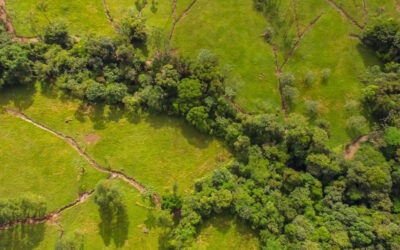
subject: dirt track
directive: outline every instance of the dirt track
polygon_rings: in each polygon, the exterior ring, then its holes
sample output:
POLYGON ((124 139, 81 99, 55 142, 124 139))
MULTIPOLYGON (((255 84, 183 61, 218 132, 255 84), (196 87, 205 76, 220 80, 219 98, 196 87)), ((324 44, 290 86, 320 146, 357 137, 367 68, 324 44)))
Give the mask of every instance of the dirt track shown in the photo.
POLYGON ((368 141, 369 137, 368 135, 365 135, 358 138, 351 144, 346 147, 345 155, 345 159, 353 159, 358 150, 360 146, 360 142, 364 142, 368 141))

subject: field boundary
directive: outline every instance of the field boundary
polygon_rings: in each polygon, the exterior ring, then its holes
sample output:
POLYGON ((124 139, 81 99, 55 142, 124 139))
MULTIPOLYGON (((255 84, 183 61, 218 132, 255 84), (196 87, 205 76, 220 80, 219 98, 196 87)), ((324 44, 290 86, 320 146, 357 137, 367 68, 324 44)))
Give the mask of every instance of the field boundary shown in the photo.
MULTIPOLYGON (((146 190, 145 186, 140 183, 136 180, 119 171, 108 169, 101 166, 85 152, 81 148, 77 142, 73 138, 64 135, 40 123, 33 120, 21 112, 8 107, 7 106, 6 110, 9 114, 22 119, 45 131, 49 132, 65 141, 72 147, 83 157, 89 162, 89 164, 99 171, 110 174, 112 178, 119 178, 123 180, 129 184, 137 189, 141 193, 146 190)), ((159 208, 161 207, 160 203, 161 197, 156 193, 153 198, 155 203, 159 208)))

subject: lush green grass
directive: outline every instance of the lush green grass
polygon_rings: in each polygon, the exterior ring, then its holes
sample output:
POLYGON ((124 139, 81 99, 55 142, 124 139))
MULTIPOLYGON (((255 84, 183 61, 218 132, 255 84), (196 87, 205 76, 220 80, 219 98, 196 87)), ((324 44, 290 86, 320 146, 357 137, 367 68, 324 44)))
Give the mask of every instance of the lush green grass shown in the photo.
POLYGON ((53 211, 74 201, 78 196, 79 192, 90 190, 99 179, 107 177, 106 175, 95 170, 73 149, 65 142, 57 137, 21 119, 5 114, 0 114, 0 184, 0 197, 5 198, 16 198, 27 192, 33 193, 41 196, 47 201, 49 211, 53 211))
POLYGON ((218 141, 198 132, 180 118, 173 118, 162 115, 146 117, 140 120, 128 118, 122 109, 112 109, 108 106, 80 106, 80 101, 66 97, 56 90, 49 90, 41 89, 38 83, 38 91, 20 88, 5 91, 0 97, 5 104, 17 107, 33 119, 77 140, 80 145, 101 165, 122 171, 145 185, 151 185, 161 192, 177 183, 182 192, 190 188, 193 184, 193 180, 200 177, 218 167, 218 161, 229 159, 230 155, 218 141), (98 140, 91 143, 84 139, 86 135, 97 135, 98 140))
POLYGON ((192 247, 192 249, 230 249, 234 250, 245 249, 250 250, 259 248, 259 243, 255 233, 253 232, 242 222, 229 216, 219 216, 217 217, 213 217, 204 223, 201 228, 200 233, 192 247))
POLYGON ((114 33, 106 17, 101 0, 67 0, 69 1, 59 0, 44 1, 42 0, 7 0, 7 10, 11 18, 17 34, 21 36, 34 36, 38 35, 38 30, 49 23, 49 21, 54 21, 61 18, 67 21, 71 31, 75 35, 82 35, 89 32, 93 32, 110 35, 114 33), (40 3, 47 3, 47 12, 40 12, 36 6, 40 3))
POLYGON ((232 74, 237 76, 236 80, 243 83, 238 92, 237 101, 244 108, 250 111, 254 111, 258 109, 261 101, 265 101, 269 103, 270 110, 274 111, 280 108, 280 102, 276 76, 274 75, 275 67, 272 49, 260 36, 268 26, 266 19, 254 10, 252 0, 235 0, 231 1, 198 1, 193 7, 186 17, 177 25, 175 34, 172 43, 174 47, 178 48, 181 54, 186 55, 196 56, 201 49, 209 49, 218 55, 222 65, 227 64, 231 66, 232 70, 232 74))

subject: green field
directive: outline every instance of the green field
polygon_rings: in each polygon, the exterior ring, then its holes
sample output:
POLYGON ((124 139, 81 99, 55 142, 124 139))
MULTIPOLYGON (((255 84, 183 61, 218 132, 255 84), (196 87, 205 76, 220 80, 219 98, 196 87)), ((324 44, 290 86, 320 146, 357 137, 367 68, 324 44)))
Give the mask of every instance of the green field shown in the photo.
POLYGON ((83 35, 87 33, 94 33, 94 32, 106 35, 112 35, 114 31, 110 25, 105 14, 103 6, 101 1, 87 0, 82 1, 80 0, 65 1, 59 0, 53 1, 31 0, 27 1, 23 0, 7 0, 7 10, 12 21, 16 31, 19 36, 27 37, 38 36, 40 28, 41 28, 58 19, 63 19, 67 22, 71 31, 74 35, 83 35), (42 9, 37 6, 41 3, 47 5, 46 11, 39 11, 42 9))
POLYGON ((48 211, 53 211, 76 200, 80 193, 93 189, 98 180, 106 177, 106 175, 93 169, 79 154, 65 142, 57 137, 32 125, 21 119, 5 114, 0 114, 0 157, 1 161, 0 172, 0 197, 5 198, 16 198, 28 192, 42 196, 47 202, 48 211))
POLYGON ((75 99, 67 99, 60 91, 40 89, 40 84, 36 84, 37 89, 28 90, 19 88, 3 92, 1 98, 6 104, 19 109, 34 120, 75 139, 87 153, 93 157, 99 164, 105 167, 121 171, 133 177, 143 184, 155 187, 160 192, 170 189, 176 183, 181 191, 187 191, 193 184, 193 180, 198 178, 218 167, 218 162, 229 161, 230 155, 218 141, 200 133, 180 119, 176 119, 165 116, 149 116, 139 119, 127 117, 123 110, 113 109, 108 106, 88 107, 75 99), (23 100, 22 104, 19 100, 23 100))

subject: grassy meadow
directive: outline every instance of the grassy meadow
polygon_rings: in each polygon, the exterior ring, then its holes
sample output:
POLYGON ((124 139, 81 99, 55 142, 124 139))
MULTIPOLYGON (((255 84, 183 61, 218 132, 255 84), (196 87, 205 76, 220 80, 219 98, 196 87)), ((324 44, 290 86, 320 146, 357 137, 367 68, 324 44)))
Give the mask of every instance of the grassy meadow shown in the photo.
POLYGON ((19 118, 6 114, 0 114, 0 184, 0 198, 16 198, 28 192, 42 196, 47 202, 48 211, 53 211, 72 202, 77 199, 79 194, 92 189, 99 179, 106 178, 106 174, 94 170, 77 152, 61 139, 19 118))
POLYGON ((11 19, 18 36, 28 37, 37 36, 41 28, 58 19, 64 19, 67 23, 73 35, 83 35, 87 33, 92 33, 108 35, 112 35, 114 31, 110 25, 105 14, 104 8, 101 0, 67 0, 69 1, 57 0, 48 1, 42 0, 6 0, 7 10, 11 19), (40 6, 48 6, 43 8, 37 7, 40 6))
POLYGON ((20 110, 33 119, 55 130, 72 137, 80 144, 82 148, 102 166, 121 171, 133 177, 143 184, 153 186, 159 192, 163 192, 176 184, 182 192, 189 189, 193 184, 193 180, 200 177, 218 167, 218 163, 229 160, 230 156, 222 144, 206 135, 200 133, 181 119, 158 115, 144 117, 140 119, 128 117, 122 109, 105 106, 88 106, 75 99, 69 97, 55 89, 44 89, 39 83, 33 89, 20 88, 10 89, 2 93, 0 97, 3 101, 2 105, 8 105, 20 110))

